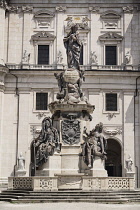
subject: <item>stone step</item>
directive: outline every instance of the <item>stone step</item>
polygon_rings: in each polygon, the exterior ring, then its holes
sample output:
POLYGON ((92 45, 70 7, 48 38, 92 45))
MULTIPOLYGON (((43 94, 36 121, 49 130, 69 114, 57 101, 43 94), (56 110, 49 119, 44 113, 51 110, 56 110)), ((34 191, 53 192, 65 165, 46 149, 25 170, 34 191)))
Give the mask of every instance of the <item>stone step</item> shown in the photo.
POLYGON ((131 203, 135 202, 136 204, 136 202, 140 203, 140 199, 131 199, 133 200, 126 199, 122 199, 116 200, 118 199, 113 199, 107 198, 109 199, 105 199, 101 198, 103 199, 78 199, 80 200, 72 199, 47 199, 49 200, 43 199, 38 199, 40 200, 34 199, 11 199, 10 202, 15 203, 44 203, 42 202, 46 203, 63 202, 69 202, 67 203, 74 202, 81 202, 96 203, 117 203, 115 204, 126 203, 131 202, 131 203))
POLYGON ((26 202, 53 202, 94 202, 117 203, 136 202, 140 202, 140 191, 115 191, 108 191, 110 192, 104 191, 81 191, 77 190, 67 191, 34 191, 10 190, 6 190, 8 191, 3 191, 0 195, 0 201, 5 201, 16 202, 20 203, 21 202, 27 203, 26 202))

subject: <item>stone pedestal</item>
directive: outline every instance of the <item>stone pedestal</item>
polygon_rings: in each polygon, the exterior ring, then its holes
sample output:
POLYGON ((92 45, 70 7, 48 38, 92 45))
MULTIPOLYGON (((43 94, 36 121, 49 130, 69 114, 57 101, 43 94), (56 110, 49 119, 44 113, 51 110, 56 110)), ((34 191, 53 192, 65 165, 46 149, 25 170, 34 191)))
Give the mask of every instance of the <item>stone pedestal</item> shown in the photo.
POLYGON ((108 177, 107 171, 105 169, 105 165, 104 167, 105 163, 104 160, 103 160, 99 157, 96 156, 93 162, 93 168, 89 169, 85 164, 82 164, 85 169, 81 171, 83 172, 87 175, 94 177, 108 177))
POLYGON ((134 178, 135 174, 136 173, 132 171, 128 171, 127 173, 126 171, 126 177, 134 178))
MULTIPOLYGON (((55 127, 59 130, 60 134, 61 151, 58 157, 57 161, 60 160, 60 170, 57 170, 57 175, 78 175, 82 172, 81 169, 81 145, 83 142, 83 130, 85 125, 89 130, 90 113, 92 113, 94 109, 94 106, 87 104, 82 102, 81 104, 75 104, 71 105, 66 103, 66 104, 62 103, 62 104, 58 103, 50 105, 50 109, 53 114, 54 119, 53 122, 55 127)), ((50 165, 46 163, 46 165, 52 172, 52 166, 50 163, 50 165)), ((47 173, 50 177, 51 172, 47 173)))
POLYGON ((42 176, 53 177, 57 174, 61 174, 61 158, 60 154, 57 153, 52 156, 49 156, 48 159, 48 161, 42 165, 42 167, 38 168, 40 169, 36 171, 36 176, 42 176))
POLYGON ((16 172, 16 176, 19 177, 24 177, 26 174, 26 170, 17 170, 16 172))

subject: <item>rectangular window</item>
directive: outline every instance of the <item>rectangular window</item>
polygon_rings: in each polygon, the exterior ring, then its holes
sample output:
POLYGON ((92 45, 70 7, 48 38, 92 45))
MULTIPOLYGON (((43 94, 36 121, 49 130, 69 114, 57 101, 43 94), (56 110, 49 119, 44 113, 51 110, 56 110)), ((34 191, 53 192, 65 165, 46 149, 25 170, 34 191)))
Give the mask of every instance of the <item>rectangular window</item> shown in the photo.
POLYGON ((36 110, 47 110, 48 106, 48 93, 36 93, 36 110))
POLYGON ((49 63, 49 45, 38 45, 38 64, 43 64, 41 65, 45 64, 48 65, 49 63))
POLYGON ((117 93, 106 93, 106 111, 117 111, 117 93))
POLYGON ((83 65, 83 46, 82 44, 80 55, 80 65, 83 65))
POLYGON ((117 65, 117 47, 115 46, 105 46, 105 65, 117 65))

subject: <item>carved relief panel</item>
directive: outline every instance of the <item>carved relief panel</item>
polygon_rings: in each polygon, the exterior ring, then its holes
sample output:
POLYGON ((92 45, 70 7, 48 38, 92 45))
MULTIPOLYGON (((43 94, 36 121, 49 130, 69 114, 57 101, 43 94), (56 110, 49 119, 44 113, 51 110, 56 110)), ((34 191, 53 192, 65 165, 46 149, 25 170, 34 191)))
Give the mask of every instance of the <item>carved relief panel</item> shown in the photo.
POLYGON ((121 23, 120 18, 121 20, 121 15, 117 13, 114 11, 108 11, 104 13, 100 16, 102 23, 102 28, 105 29, 120 29, 121 27, 121 23))
POLYGON ((54 13, 51 12, 47 10, 41 10, 37 12, 36 12, 34 16, 36 25, 36 29, 53 29, 54 27, 54 13))

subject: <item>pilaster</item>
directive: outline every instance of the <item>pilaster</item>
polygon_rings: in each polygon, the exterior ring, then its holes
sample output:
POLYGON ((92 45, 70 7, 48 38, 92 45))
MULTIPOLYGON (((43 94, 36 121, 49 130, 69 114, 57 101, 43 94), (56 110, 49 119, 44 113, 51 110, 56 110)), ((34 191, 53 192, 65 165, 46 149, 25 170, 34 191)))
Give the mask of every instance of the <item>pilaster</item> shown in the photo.
MULTIPOLYGON (((4 88, 5 90, 4 82, 5 76, 8 72, 8 69, 5 67, 4 66, 0 66, 0 145, 2 145, 3 135, 3 122, 4 116, 3 112, 4 104, 4 88)), ((2 154, 1 149, 2 151, 2 146, 0 146, 0 177, 2 177, 1 173, 2 167, 2 160, 1 162, 2 158, 1 156, 2 154)))
MULTIPOLYGON (((98 22, 99 24, 100 15, 100 7, 89 7, 90 17, 90 21, 91 19, 90 24, 91 31, 90 34, 90 53, 96 52, 95 53, 96 57, 97 55, 97 61, 99 57, 100 59, 100 56, 98 56, 102 53, 99 51, 98 42, 97 43, 100 32, 100 26, 101 25, 96 23, 98 22)), ((91 57, 90 59, 90 65, 91 63, 91 57)), ((98 62, 101 64, 101 61, 98 62)))
POLYGON ((0 64, 4 65, 4 47, 5 33, 5 15, 6 5, 6 1, 2 1, 2 0, 0 2, 0 64))
POLYGON ((123 167, 124 171, 123 172, 123 176, 125 176, 126 170, 126 160, 127 160, 129 156, 131 156, 133 163, 132 167, 132 171, 135 171, 135 164, 134 147, 134 92, 124 92, 123 105, 123 126, 124 124, 123 131, 123 153, 124 160, 122 161, 124 165, 123 167))
MULTIPOLYGON (((131 6, 126 6, 122 8, 123 12, 124 24, 123 23, 124 27, 124 37, 125 35, 124 44, 124 59, 127 54, 128 52, 131 56, 132 40, 132 24, 133 12, 134 8, 131 6)), ((130 60, 129 64, 133 63, 132 59, 131 57, 131 62, 130 60)), ((124 62, 125 64, 125 59, 124 62)))
POLYGON ((57 41, 56 46, 57 46, 56 50, 56 54, 55 57, 57 57, 60 50, 61 54, 62 52, 62 57, 64 58, 63 62, 66 64, 67 63, 66 58, 66 56, 64 56, 65 50, 63 42, 64 32, 64 22, 66 18, 66 17, 65 13, 67 8, 66 7, 58 6, 60 7, 56 7, 56 33, 57 31, 56 38, 56 43, 57 41))

